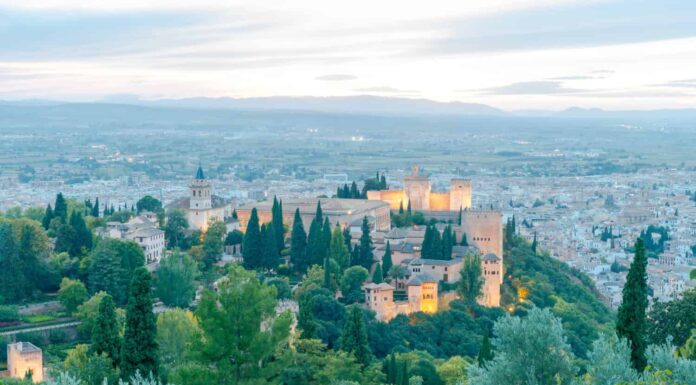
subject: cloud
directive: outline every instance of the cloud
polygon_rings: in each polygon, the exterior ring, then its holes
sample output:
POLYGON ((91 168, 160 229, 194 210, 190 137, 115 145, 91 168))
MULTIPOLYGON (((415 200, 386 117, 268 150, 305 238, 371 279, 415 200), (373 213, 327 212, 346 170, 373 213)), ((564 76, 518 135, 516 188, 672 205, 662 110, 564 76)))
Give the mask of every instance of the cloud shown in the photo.
POLYGON ((682 80, 676 80, 663 83, 657 84, 654 86, 661 87, 684 88, 696 88, 696 79, 684 79, 682 80))
POLYGON ((582 75, 579 75, 575 76, 569 76, 553 77, 548 79, 551 80, 557 80, 561 81, 570 80, 585 80, 602 79, 605 77, 601 76, 592 76, 582 75))
POLYGON ((377 86, 373 87, 367 87, 354 89, 354 91, 360 92, 373 93, 398 94, 416 94, 419 92, 415 90, 410 90, 400 89, 392 87, 386 86, 377 86))
POLYGON ((582 92, 585 90, 569 88, 564 87, 562 82, 558 81, 551 81, 546 80, 542 81, 529 81, 512 83, 507 85, 496 87, 492 87, 479 90, 478 94, 493 95, 537 95, 566 94, 582 92))
POLYGON ((324 75, 316 77, 316 80, 327 81, 342 81, 353 80, 357 79, 357 77, 353 75, 347 74, 326 74, 328 75, 324 75))

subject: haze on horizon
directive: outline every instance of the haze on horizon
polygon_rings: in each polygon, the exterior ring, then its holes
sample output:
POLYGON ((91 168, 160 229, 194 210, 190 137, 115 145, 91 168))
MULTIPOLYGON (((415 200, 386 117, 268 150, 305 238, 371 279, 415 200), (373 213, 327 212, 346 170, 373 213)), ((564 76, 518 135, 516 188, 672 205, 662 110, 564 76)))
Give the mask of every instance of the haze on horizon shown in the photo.
POLYGON ((573 106, 618 109, 686 108, 696 106, 696 2, 673 0, 536 1, 520 0, 422 2, 418 1, 262 1, 106 0, 102 1, 64 0, 0 0, 0 100, 47 99, 76 101, 205 97, 321 96, 370 95, 481 103, 505 109, 562 109, 573 106))

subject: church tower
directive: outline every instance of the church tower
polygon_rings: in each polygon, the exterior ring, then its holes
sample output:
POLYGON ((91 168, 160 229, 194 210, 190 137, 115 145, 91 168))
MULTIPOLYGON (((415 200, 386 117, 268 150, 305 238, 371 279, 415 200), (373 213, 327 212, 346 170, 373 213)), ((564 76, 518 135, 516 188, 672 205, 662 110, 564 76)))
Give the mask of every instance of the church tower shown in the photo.
POLYGON ((196 174, 189 187, 191 195, 189 208, 192 210, 206 210, 212 208, 212 186, 205 176, 202 168, 199 164, 196 174))

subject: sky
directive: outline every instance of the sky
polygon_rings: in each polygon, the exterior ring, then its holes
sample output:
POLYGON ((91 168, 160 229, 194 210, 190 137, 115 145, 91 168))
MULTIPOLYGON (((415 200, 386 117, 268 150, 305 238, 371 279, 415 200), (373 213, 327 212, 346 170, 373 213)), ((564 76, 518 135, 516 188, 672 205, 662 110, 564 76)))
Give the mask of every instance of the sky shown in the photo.
POLYGON ((0 0, 0 100, 53 99, 72 101, 148 99, 202 97, 329 96, 370 95, 481 103, 509 110, 559 110, 573 106, 622 110, 696 107, 696 0, 488 0, 484 1, 304 0, 0 0))

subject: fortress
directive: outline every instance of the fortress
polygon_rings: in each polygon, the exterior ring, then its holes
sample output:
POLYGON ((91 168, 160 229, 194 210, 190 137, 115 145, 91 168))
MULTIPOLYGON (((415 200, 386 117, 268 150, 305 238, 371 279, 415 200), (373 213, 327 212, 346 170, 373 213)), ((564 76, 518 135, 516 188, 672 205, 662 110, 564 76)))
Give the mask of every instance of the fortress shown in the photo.
POLYGON ((403 190, 391 190, 367 191, 367 200, 379 200, 388 202, 392 209, 406 208, 410 205, 412 210, 423 211, 458 211, 461 209, 467 209, 471 207, 471 181, 467 179, 455 178, 450 181, 450 192, 433 192, 429 178, 425 176, 420 175, 420 169, 417 164, 412 167, 412 173, 404 178, 404 186, 403 190))

